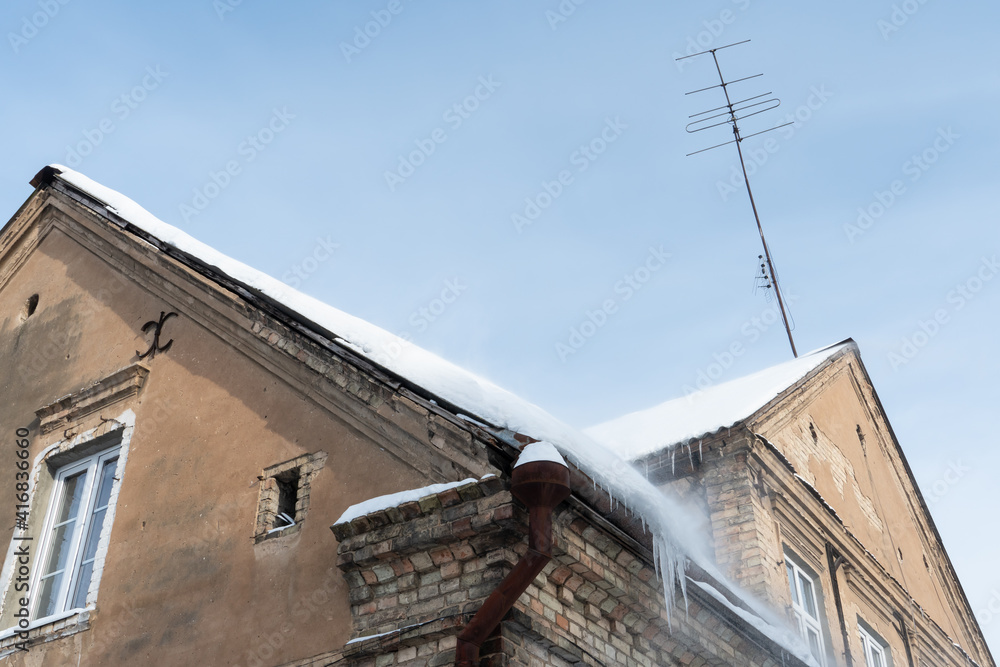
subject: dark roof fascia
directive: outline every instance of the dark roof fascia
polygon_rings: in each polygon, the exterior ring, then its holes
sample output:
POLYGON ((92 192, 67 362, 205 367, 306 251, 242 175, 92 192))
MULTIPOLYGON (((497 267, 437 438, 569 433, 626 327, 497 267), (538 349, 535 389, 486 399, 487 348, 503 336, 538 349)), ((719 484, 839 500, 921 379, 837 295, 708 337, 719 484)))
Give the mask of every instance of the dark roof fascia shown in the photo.
POLYGON ((265 313, 306 337, 325 350, 370 374, 394 390, 400 390, 423 407, 465 430, 475 437, 491 445, 501 458, 493 463, 508 473, 521 448, 511 431, 495 424, 470 410, 453 403, 403 376, 358 353, 349 346, 337 343, 338 335, 244 282, 233 278, 213 265, 208 264, 199 258, 162 241, 109 209, 106 203, 64 180, 57 178, 58 173, 51 167, 45 167, 30 182, 40 188, 49 188, 71 199, 125 232, 147 243, 195 273, 232 293, 253 307, 265 313), (465 415, 471 419, 463 419, 458 415, 465 415))
MULTIPOLYGON (((336 342, 339 336, 259 290, 227 274, 197 257, 166 243, 108 209, 104 203, 60 178, 46 181, 37 176, 31 183, 38 181, 41 187, 48 186, 80 203, 94 213, 134 236, 151 245, 164 254, 210 281, 233 293, 252 306, 282 322, 339 357, 349 359, 352 364, 359 366, 393 388, 406 387, 415 394, 446 408, 457 414, 465 414, 485 424, 490 424, 487 420, 453 404, 372 360, 360 355, 349 347, 336 342)), ((40 174, 51 168, 47 166, 40 174)))
POLYGON ((493 425, 487 420, 429 391, 422 386, 359 354, 349 346, 338 344, 336 334, 248 284, 233 278, 213 265, 208 264, 199 258, 162 241, 109 209, 106 203, 69 183, 56 177, 58 173, 51 167, 45 167, 32 179, 31 184, 39 188, 33 196, 37 196, 40 189, 48 188, 65 196, 127 233, 154 247, 163 254, 211 282, 232 293, 248 304, 299 333, 330 353, 350 364, 360 368, 394 390, 400 391, 419 403, 422 407, 440 416, 484 442, 491 445, 502 458, 494 462, 500 469, 509 469, 520 449, 509 430, 493 425), (466 415, 479 424, 457 415, 466 415))

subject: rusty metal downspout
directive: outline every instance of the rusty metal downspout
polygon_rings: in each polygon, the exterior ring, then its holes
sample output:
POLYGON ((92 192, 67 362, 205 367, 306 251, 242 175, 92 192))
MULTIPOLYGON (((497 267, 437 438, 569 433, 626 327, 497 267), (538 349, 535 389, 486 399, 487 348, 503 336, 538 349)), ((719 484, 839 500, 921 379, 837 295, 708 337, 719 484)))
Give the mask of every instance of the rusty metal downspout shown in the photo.
POLYGON ((511 493, 529 509, 529 550, 487 599, 476 614, 459 634, 456 649, 456 667, 478 667, 480 648, 521 595, 552 558, 552 510, 570 495, 570 478, 568 468, 560 462, 538 460, 515 467, 512 474, 511 493))

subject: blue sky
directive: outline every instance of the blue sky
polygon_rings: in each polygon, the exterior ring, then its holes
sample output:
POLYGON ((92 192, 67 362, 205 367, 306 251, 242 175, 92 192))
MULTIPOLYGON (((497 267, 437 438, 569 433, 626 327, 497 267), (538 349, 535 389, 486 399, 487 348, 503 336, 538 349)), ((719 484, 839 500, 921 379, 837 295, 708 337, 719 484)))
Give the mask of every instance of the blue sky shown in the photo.
POLYGON ((67 163, 218 249, 447 357, 583 427, 681 395, 703 375, 722 382, 790 358, 787 340, 768 301, 753 289, 759 242, 747 198, 730 180, 737 162, 733 146, 688 158, 684 154, 729 139, 725 131, 685 134, 686 116, 723 103, 715 93, 683 94, 716 82, 710 59, 674 62, 676 55, 747 39, 752 43, 719 52, 728 78, 765 74, 733 90, 740 97, 773 91, 783 106, 746 122, 745 134, 795 118, 795 126, 745 141, 759 210, 791 309, 800 353, 853 336, 992 646, 1000 646, 1000 537, 981 523, 996 501, 993 471, 1000 461, 992 422, 1000 396, 996 329, 1000 310, 997 217, 998 4, 983 2, 848 0, 834 4, 719 0, 705 3, 607 2, 306 2, 277 4, 230 0, 129 4, 76 0, 11 0, 1 8, 4 146, 0 206, 11 215, 31 192, 27 180, 47 162, 67 163))

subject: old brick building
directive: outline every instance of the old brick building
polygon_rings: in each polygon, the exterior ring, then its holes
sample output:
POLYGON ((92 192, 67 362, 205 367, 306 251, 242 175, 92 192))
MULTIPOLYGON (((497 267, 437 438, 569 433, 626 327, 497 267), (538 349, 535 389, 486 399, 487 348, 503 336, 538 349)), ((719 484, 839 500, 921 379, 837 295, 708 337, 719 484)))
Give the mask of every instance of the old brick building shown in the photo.
POLYGON ((34 178, 35 191, 0 233, 0 417, 8 474, 0 474, 0 496, 10 500, 0 610, 0 654, 14 665, 454 665, 460 640, 529 559, 541 567, 479 649, 482 665, 603 665, 994 664, 854 346, 850 341, 693 398, 695 406, 673 403, 580 433, 497 387, 364 322, 314 300, 220 254, 151 216, 132 201, 70 170, 49 166, 34 178), (555 507, 544 545, 534 509, 526 507, 512 468, 524 447, 537 441, 552 442, 568 463, 569 496, 555 507), (645 476, 621 460, 636 459, 645 476))
POLYGON ((828 665, 937 665, 994 664, 922 497, 853 342, 848 341, 765 371, 589 429, 588 433, 612 445, 646 471, 647 477, 662 489, 686 497, 699 511, 712 536, 715 559, 725 574, 787 616, 828 665))

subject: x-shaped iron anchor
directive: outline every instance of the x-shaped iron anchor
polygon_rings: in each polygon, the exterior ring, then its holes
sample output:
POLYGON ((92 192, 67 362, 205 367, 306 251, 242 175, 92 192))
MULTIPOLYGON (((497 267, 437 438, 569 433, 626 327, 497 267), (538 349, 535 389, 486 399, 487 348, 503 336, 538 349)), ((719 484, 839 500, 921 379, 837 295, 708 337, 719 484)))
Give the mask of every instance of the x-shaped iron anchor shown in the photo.
POLYGON ((147 356, 152 358, 156 352, 165 352, 172 346, 173 338, 161 346, 159 341, 163 326, 166 320, 179 314, 175 312, 166 313, 161 310, 159 320, 152 320, 144 324, 141 329, 145 334, 150 328, 155 327, 153 342, 148 350, 144 353, 135 352, 141 360, 147 356))

